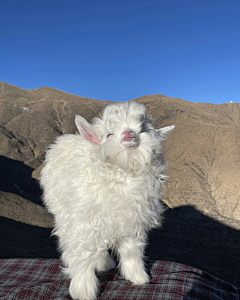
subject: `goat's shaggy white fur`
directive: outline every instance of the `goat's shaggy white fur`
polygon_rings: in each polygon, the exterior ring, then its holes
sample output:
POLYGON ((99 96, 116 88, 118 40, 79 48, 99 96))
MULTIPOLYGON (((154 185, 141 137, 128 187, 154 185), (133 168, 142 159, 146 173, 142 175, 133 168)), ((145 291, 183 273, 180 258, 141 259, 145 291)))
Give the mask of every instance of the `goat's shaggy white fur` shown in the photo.
POLYGON ((48 209, 54 216, 56 225, 54 231, 59 239, 59 244, 66 273, 71 278, 70 293, 74 299, 95 299, 98 291, 98 281, 94 271, 103 271, 115 267, 115 263, 107 252, 110 247, 119 255, 119 265, 122 276, 136 285, 142 285, 150 280, 144 268, 143 255, 146 242, 146 235, 149 230, 161 225, 163 207, 160 201, 161 195, 161 188, 166 177, 164 174, 166 167, 162 159, 161 150, 162 142, 166 134, 172 130, 174 126, 166 127, 155 131, 144 105, 133 102, 110 104, 104 110, 101 118, 96 118, 91 126, 84 118, 77 115, 75 121, 80 134, 73 135, 69 134, 59 137, 46 154, 46 162, 41 174, 40 182, 44 191, 44 201, 48 209))

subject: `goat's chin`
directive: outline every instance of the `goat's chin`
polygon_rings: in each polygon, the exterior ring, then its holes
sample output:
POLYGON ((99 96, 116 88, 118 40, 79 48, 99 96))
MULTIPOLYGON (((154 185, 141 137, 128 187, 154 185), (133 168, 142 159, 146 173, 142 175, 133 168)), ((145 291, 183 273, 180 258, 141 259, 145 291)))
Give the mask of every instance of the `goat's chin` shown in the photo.
POLYGON ((146 165, 150 163, 151 155, 151 150, 142 149, 138 144, 130 146, 131 145, 125 146, 114 143, 108 143, 101 146, 100 151, 101 158, 104 162, 108 162, 117 166, 126 171, 129 171, 140 172, 144 169, 146 165))

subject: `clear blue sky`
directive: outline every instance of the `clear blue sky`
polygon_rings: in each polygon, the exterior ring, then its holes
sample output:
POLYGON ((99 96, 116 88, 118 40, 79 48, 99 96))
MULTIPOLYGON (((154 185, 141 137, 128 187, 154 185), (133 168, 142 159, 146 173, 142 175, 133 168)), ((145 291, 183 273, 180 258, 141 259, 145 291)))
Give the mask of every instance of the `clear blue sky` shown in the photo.
POLYGON ((48 86, 81 96, 104 100, 125 101, 145 95, 162 94, 171 97, 177 97, 194 102, 224 103, 229 101, 240 102, 240 0, 123 0, 1 0, 0 9, 0 80, 27 89, 38 88, 42 86, 48 86))

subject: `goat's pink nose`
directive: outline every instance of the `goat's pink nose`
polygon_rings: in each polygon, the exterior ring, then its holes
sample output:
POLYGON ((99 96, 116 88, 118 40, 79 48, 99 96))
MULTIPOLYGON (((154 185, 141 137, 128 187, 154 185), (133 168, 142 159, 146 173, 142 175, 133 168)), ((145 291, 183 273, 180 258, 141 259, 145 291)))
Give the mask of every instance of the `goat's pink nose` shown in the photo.
POLYGON ((127 130, 123 132, 124 138, 124 140, 129 140, 133 139, 134 135, 134 132, 130 130, 127 130))

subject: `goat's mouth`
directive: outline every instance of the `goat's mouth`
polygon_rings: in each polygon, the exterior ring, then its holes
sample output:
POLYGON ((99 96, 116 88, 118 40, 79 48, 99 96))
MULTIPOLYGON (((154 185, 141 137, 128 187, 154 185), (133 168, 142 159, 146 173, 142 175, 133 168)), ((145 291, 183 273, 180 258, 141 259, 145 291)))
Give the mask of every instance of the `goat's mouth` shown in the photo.
POLYGON ((127 137, 123 138, 123 141, 131 141, 135 138, 133 137, 127 137))

